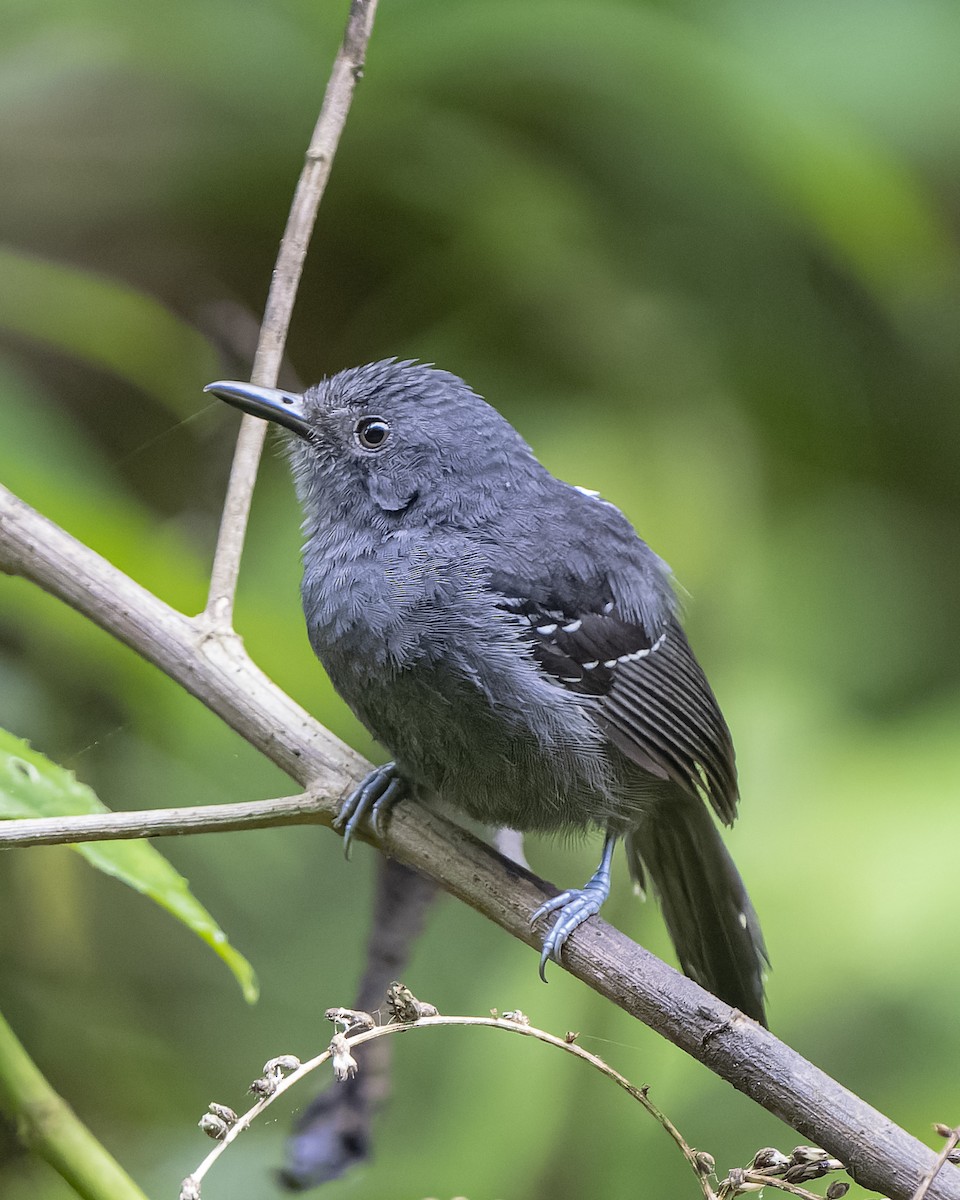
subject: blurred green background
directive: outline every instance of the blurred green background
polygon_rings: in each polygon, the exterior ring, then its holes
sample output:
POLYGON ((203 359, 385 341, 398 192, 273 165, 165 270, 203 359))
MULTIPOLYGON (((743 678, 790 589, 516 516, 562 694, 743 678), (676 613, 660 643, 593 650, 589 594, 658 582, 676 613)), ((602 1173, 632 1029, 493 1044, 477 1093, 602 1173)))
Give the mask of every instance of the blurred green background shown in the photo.
MULTIPOLYGON (((370 54, 311 249, 290 340, 291 361, 304 379, 391 354, 433 361, 462 375, 518 425, 553 471, 615 500, 672 566, 686 594, 690 632, 735 733, 742 779, 742 820, 728 840, 762 917, 772 958, 769 1010, 776 1033, 919 1136, 960 1116, 955 1056, 960 970, 955 953, 960 823, 960 537, 960 87, 960 7, 952 0, 779 0, 528 0, 383 0, 370 54)), ((176 606, 201 609, 237 419, 200 392, 213 376, 244 369, 219 353, 215 332, 261 310, 280 233, 347 10, 344 2, 6 0, 0 69, 0 480, 176 606)), ((223 966, 177 923, 63 849, 8 852, 0 858, 0 1007, 53 1082, 154 1198, 171 1196, 208 1147, 194 1124, 211 1098, 236 1106, 265 1059, 285 1051, 309 1056, 330 1037, 322 1009, 352 1002, 368 917, 374 854, 361 846, 349 865, 326 831, 293 829, 159 843, 261 974, 262 1001, 249 1009, 223 966)), ((664 1134, 608 1085, 558 1054, 479 1031, 442 1031, 397 1045, 395 1100, 379 1124, 376 1162, 326 1191, 329 1197, 490 1200, 694 1196, 698 1188, 664 1134)), ((25 581, 0 578, 0 722, 76 772, 113 808, 253 799, 290 790, 289 781, 160 674, 25 581)), ((519 1007, 547 1029, 568 1030, 652 1093, 689 1139, 728 1170, 768 1143, 789 1150, 799 1139, 736 1092, 557 970, 543 988, 532 953, 450 900, 436 911, 405 982, 447 1013, 519 1007)), ((238 627, 262 667, 341 736, 377 754, 312 660, 298 609, 298 514, 282 458, 268 454, 259 484, 238 604, 238 627)), ((288 1119, 283 1111, 235 1145, 204 1187, 204 1200, 268 1198, 288 1119)), ((5 1200, 62 1200, 70 1189, 16 1149, 9 1129, 0 1136, 0 1192, 5 1200)), ((621 862, 607 918, 671 960, 658 913, 633 901, 621 862)), ((559 883, 579 884, 595 866, 597 845, 531 843, 533 868, 559 883)))

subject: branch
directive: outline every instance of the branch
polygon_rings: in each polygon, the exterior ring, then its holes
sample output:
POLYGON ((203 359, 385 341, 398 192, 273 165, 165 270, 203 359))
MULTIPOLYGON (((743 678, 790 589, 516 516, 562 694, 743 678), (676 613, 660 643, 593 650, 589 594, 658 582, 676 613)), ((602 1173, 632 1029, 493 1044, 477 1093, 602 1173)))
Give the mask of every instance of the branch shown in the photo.
MULTIPOLYGON (((277 1175, 285 1190, 302 1192, 336 1179, 370 1159, 374 1118, 392 1094, 391 1066, 393 1047, 386 1039, 357 1051, 359 1071, 347 1080, 334 1080, 299 1108, 291 1134, 286 1140, 285 1165, 277 1175)), ((437 884, 394 859, 380 858, 377 863, 375 895, 366 950, 366 962, 351 1011, 367 1013, 379 1010, 398 976, 404 975, 413 947, 422 933, 427 914, 436 897, 437 884)))
POLYGON ((94 841, 124 840, 234 831, 298 824, 321 824, 330 826, 336 813, 336 801, 309 793, 290 797, 226 804, 8 820, 0 821, 0 849, 44 845, 72 844, 94 841))
POLYGON ((318 723, 279 688, 251 661, 235 632, 212 629, 204 617, 189 618, 169 606, 0 486, 0 570, 28 578, 64 601, 165 672, 302 785, 309 780, 325 780, 340 796, 361 780, 369 768, 357 754, 318 723))
MULTIPOLYGON (((515 1012, 487 1017, 439 1015, 433 1005, 423 1005, 412 997, 413 1004, 426 1011, 423 1015, 375 1026, 369 1013, 331 1009, 325 1015, 336 1024, 343 1023, 348 1030, 353 1023, 351 1018, 364 1018, 366 1024, 356 1026, 359 1032, 336 1036, 325 1051, 303 1064, 289 1055, 268 1062, 261 1083, 266 1085, 261 1098, 219 1134, 217 1145, 185 1181, 181 1195, 200 1197, 200 1184, 213 1165, 240 1133, 248 1129, 272 1102, 306 1076, 333 1058, 336 1072, 338 1056, 349 1056, 342 1068, 341 1083, 356 1071, 357 1065, 349 1052, 367 1043, 417 1030, 445 1027, 489 1028, 528 1037, 570 1054, 591 1066, 613 1082, 642 1106, 664 1129, 684 1156, 696 1177, 705 1200, 718 1200, 708 1182, 697 1157, 673 1123, 649 1098, 646 1087, 636 1087, 628 1079, 597 1056, 575 1044, 574 1035, 560 1038, 532 1025, 523 1013, 515 1012), (289 1070, 279 1071, 273 1065, 285 1060, 290 1064, 289 1070)), ((261 1092, 255 1084, 250 1090, 256 1094, 261 1092)))
MULTIPOLYGON (((235 634, 217 632, 178 613, 6 490, 0 487, 0 570, 32 580, 120 639, 183 686, 318 798, 309 820, 327 820, 334 804, 364 776, 367 764, 293 702, 251 662, 235 634)), ((896 1200, 910 1200, 934 1161, 933 1152, 748 1018, 736 1012, 598 918, 593 918, 577 931, 564 948, 566 970, 645 1023, 846 1165, 857 1182, 896 1200)), ((539 937, 530 928, 529 915, 554 889, 449 822, 408 800, 394 810, 379 846, 385 853, 411 866, 527 944, 539 949, 539 937)), ((929 1185, 928 1200, 960 1200, 960 1175, 945 1171, 929 1185)))
MULTIPOLYGON (((319 117, 306 153, 306 160, 298 181, 272 277, 259 336, 251 378, 257 384, 274 387, 278 377, 291 317, 309 241, 357 82, 361 76, 378 0, 352 0, 344 37, 329 79, 319 117)), ((244 415, 234 455, 218 536, 205 615, 213 627, 230 629, 241 556, 257 472, 266 433, 266 423, 258 418, 244 415)))
POLYGON ((55 1091, 33 1062, 4 1019, 0 1015, 0 1106, 15 1122, 23 1142, 54 1168, 84 1200, 146 1200, 144 1194, 77 1117, 71 1108, 55 1091))
POLYGON ((928 1170, 911 1200, 922 1200, 929 1195, 934 1180, 942 1169, 951 1158, 960 1140, 960 1128, 946 1129, 942 1126, 938 1126, 937 1131, 945 1135, 946 1139, 943 1149, 928 1170))
MULTIPOLYGON (((812 1193, 807 1189, 792 1184, 782 1179, 756 1172, 744 1171, 740 1177, 740 1182, 752 1185, 751 1189, 762 1193, 763 1189, 770 1187, 807 1200, 811 1197, 812 1193)), ((740 1192, 734 1194, 743 1194, 740 1192)))

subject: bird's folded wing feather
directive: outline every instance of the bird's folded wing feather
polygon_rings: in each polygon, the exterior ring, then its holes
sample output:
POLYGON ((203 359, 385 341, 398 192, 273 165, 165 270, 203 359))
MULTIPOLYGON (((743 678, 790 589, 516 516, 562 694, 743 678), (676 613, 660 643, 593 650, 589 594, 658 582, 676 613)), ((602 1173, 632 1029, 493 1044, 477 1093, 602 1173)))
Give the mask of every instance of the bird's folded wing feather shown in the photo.
POLYGON ((648 631, 640 620, 622 613, 611 588, 603 583, 581 583, 568 577, 563 584, 533 580, 523 587, 514 574, 510 579, 490 578, 500 609, 516 618, 519 634, 541 669, 559 684, 573 692, 598 698, 597 718, 613 744, 632 761, 657 778, 673 781, 689 792, 707 798, 723 822, 732 823, 739 794, 731 736, 713 694, 677 620, 668 614, 658 630, 648 631))

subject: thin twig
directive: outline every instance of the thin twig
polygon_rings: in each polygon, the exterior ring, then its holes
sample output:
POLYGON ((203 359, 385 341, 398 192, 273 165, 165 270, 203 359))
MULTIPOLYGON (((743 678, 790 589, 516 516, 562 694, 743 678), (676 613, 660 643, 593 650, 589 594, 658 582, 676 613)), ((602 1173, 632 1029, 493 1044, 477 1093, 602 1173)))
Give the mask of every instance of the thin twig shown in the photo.
POLYGON ((801 1200, 823 1200, 820 1196, 806 1189, 779 1178, 759 1172, 744 1170, 741 1177, 742 1181, 762 1188, 771 1187, 801 1198, 801 1200))
POLYGON ((123 840, 247 830, 296 824, 331 824, 336 812, 336 801, 332 796, 321 797, 313 793, 302 793, 295 796, 247 802, 120 812, 111 812, 66 816, 13 819, 0 822, 0 849, 43 845, 72 844, 94 841, 123 840))
POLYGON ((951 1153, 960 1142, 960 1127, 951 1129, 947 1134, 944 1147, 933 1164, 925 1175, 911 1200, 924 1200, 938 1174, 947 1161, 951 1153))
MULTIPOLYGON (((345 1038, 346 1045, 351 1049, 377 1039, 423 1029, 452 1026, 490 1028, 527 1036, 566 1052, 592 1066, 614 1082, 642 1106, 665 1130, 683 1154, 699 1182, 705 1200, 716 1200, 715 1194, 699 1167, 696 1155, 673 1124, 649 1098, 645 1088, 638 1088, 600 1058, 579 1046, 521 1021, 498 1017, 456 1016, 439 1015, 420 1018, 416 1021, 378 1026, 345 1038)), ((189 1178, 198 1186, 209 1170, 231 1142, 242 1132, 280 1095, 331 1058, 333 1049, 329 1048, 276 1082, 275 1091, 261 1099, 236 1121, 189 1178)))
MULTIPOLYGON (((363 65, 378 0, 352 0, 344 37, 330 75, 319 117, 309 144, 273 272, 251 376, 256 384, 275 386, 278 377, 296 295, 312 230, 363 65)), ((233 460, 219 531, 205 615, 212 629, 232 628, 233 605, 253 490, 266 432, 266 423, 258 418, 244 416, 233 460)))
MULTIPOLYGON (((595 916, 573 935, 564 950, 564 968, 694 1057, 845 1164, 858 1182, 895 1200, 910 1200, 934 1158, 930 1150, 769 1033, 667 966, 595 916)), ((236 637, 211 636, 0 486, 0 569, 34 581, 156 664, 306 788, 328 797, 345 795, 365 773, 368 765, 300 708, 252 663, 236 637)), ((428 877, 527 944, 538 948, 540 934, 529 927, 530 913, 553 892, 542 881, 496 854, 469 834, 413 802, 406 801, 393 812, 380 844, 384 851, 428 877)), ((929 1187, 928 1200, 960 1200, 960 1177, 943 1171, 929 1187)))

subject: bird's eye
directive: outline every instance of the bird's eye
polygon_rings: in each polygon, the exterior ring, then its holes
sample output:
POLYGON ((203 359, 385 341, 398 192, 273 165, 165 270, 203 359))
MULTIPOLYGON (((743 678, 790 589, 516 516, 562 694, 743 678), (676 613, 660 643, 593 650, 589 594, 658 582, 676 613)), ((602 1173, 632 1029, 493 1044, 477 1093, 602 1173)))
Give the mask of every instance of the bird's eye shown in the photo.
POLYGON ((381 449, 389 437, 390 427, 388 423, 384 418, 377 416, 371 416, 360 419, 357 423, 355 429, 355 436, 362 447, 369 450, 377 450, 381 449))

